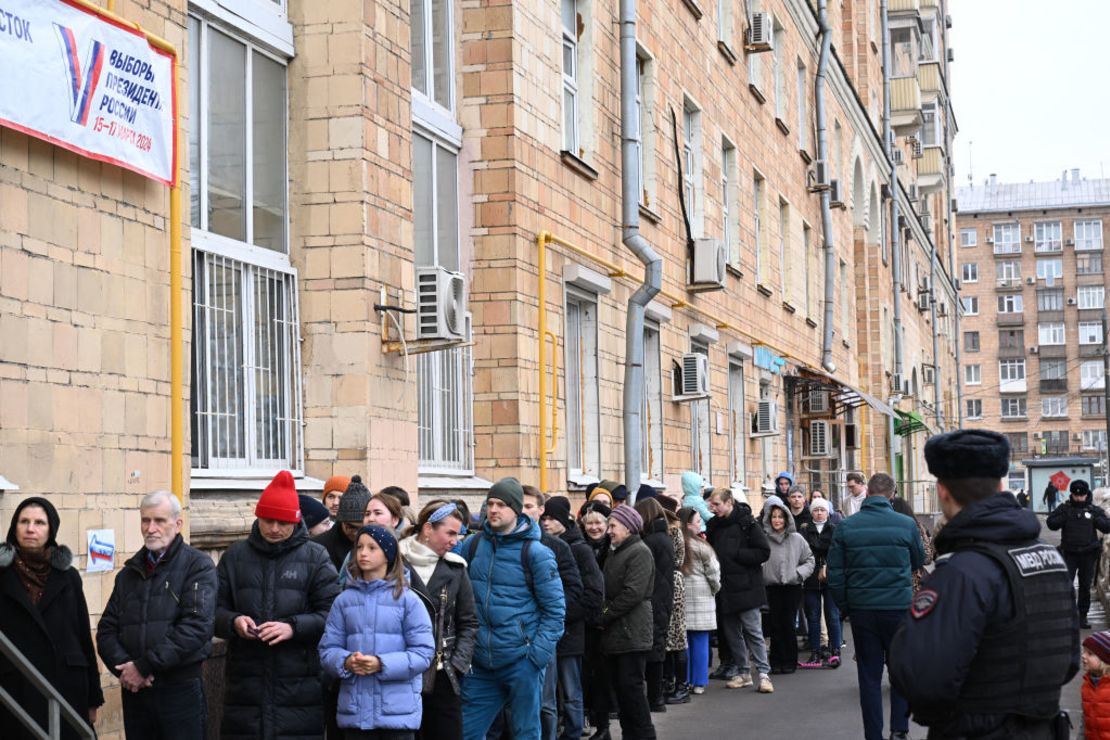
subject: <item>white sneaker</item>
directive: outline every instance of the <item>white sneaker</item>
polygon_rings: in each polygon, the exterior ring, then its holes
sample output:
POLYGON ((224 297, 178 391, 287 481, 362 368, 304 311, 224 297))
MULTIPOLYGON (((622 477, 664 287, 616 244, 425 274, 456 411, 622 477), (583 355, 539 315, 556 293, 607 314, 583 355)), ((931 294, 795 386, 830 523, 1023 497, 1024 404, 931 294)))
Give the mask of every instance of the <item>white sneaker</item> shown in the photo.
POLYGON ((753 681, 749 673, 745 672, 740 674, 729 680, 726 684, 726 688, 731 689, 739 689, 749 687, 753 685, 753 681))
POLYGON ((759 679, 759 684, 757 690, 760 693, 768 694, 773 693, 774 689, 771 681, 766 674, 760 674, 759 679))
POLYGON ((705 693, 706 687, 702 686, 693 686, 692 689, 692 693, 696 695, 701 695, 705 693))

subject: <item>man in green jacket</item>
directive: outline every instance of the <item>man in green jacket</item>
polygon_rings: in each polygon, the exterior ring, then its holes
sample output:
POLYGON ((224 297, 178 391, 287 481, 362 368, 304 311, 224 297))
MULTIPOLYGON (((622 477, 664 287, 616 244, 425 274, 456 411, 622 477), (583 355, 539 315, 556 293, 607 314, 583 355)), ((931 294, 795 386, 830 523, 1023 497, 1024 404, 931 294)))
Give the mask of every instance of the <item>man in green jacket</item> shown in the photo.
MULTIPOLYGON (((907 613, 912 601, 912 572, 923 565, 925 557, 923 545, 914 519, 893 511, 890 501, 896 490, 891 476, 880 473, 872 476, 867 485, 868 494, 858 513, 847 518, 836 528, 827 558, 828 587, 841 611, 849 615, 853 634, 862 712, 866 740, 883 740, 882 676, 893 638, 907 613)), ((891 739, 905 738, 908 731, 908 707, 904 698, 891 687, 891 739)))

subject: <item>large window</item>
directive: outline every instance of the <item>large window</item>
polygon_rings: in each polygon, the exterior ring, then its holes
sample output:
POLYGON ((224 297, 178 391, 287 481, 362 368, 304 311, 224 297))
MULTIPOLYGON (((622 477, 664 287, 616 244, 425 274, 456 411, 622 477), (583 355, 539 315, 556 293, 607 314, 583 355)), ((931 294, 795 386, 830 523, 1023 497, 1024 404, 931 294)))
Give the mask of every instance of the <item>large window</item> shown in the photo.
POLYGON ((642 443, 641 479, 660 483, 663 479, 663 404, 661 362, 660 328, 657 323, 644 321, 644 386, 642 420, 642 443))
POLYGON ((1046 396, 1041 398, 1042 404, 1042 417, 1063 417, 1067 415, 1067 396, 1046 396))
POLYGON ((1105 290, 1103 286, 1080 286, 1077 290, 1077 301, 1079 309, 1102 309, 1104 305, 1105 290))
POLYGON ((1026 380, 1026 368, 1024 359, 1018 360, 1003 360, 999 362, 999 375, 1000 383, 1004 386, 1010 383, 1026 380))
POLYGON ((916 29, 908 26, 890 29, 892 68, 891 76, 895 78, 912 77, 916 75, 919 54, 918 47, 919 42, 916 29))
POLYGON ((188 22, 191 79, 189 140, 193 261, 194 334, 192 346, 193 384, 191 396, 192 466, 199 476, 209 471, 263 477, 280 468, 303 469, 296 277, 288 258, 286 166, 287 89, 285 64, 246 39, 191 15, 188 22))
POLYGON ((1074 222, 1074 232, 1075 248, 1077 251, 1088 250, 1102 250, 1102 224, 1101 220, 1078 220, 1074 222))
POLYGON ((790 208, 788 203, 780 198, 778 212, 778 252, 782 293, 783 301, 792 303, 793 294, 793 274, 794 262, 790 247, 790 208))
POLYGON ((1081 396, 1081 412, 1083 416, 1105 416, 1106 411, 1105 402, 1105 396, 1101 394, 1097 395, 1085 395, 1081 396))
POLYGON ((701 116, 701 110, 688 98, 684 98, 683 114, 683 187, 686 206, 692 232, 696 238, 704 233, 704 215, 703 170, 701 116))
POLYGON ((1101 274, 1103 271, 1103 262, 1101 253, 1088 253, 1084 254, 1076 254, 1076 270, 1077 274, 1101 274))
POLYGON ((1062 311, 1064 307, 1063 289, 1043 289, 1037 291, 1037 305, 1038 311, 1062 311))
POLYGON ((417 355, 418 399, 418 433, 419 461, 421 470, 464 475, 473 473, 472 412, 472 361, 470 348, 464 347, 417 355))
POLYGON ((1042 359, 1039 364, 1039 376, 1040 380, 1056 381, 1061 380, 1066 380, 1066 361, 1063 359, 1042 359))
POLYGON ((637 101, 640 125, 640 141, 637 149, 639 162, 640 183, 639 188, 640 202, 649 207, 654 207, 655 197, 655 144, 656 136, 653 116, 655 97, 655 62, 646 51, 638 47, 637 52, 637 101))
POLYGON ((804 63, 798 58, 796 74, 796 100, 798 135, 798 149, 805 151, 808 146, 808 134, 807 101, 808 97, 807 88, 807 69, 804 63))
POLYGON ((1047 286, 1052 286, 1056 280, 1061 278, 1063 274, 1062 267, 1062 260, 1059 258, 1043 258, 1036 260, 1036 278, 1045 280, 1047 286))
POLYGON ((1102 327, 1100 322, 1082 321, 1078 323, 1079 341, 1080 345, 1094 345, 1101 344, 1103 340, 1102 333, 1102 327))
POLYGON ((1041 446, 1042 454, 1066 454, 1069 450, 1069 436, 1067 430, 1058 430, 1056 431, 1047 431, 1041 433, 1041 446))
POLYGON ((964 350, 968 352, 978 352, 980 349, 980 335, 978 331, 971 331, 967 332, 964 332, 964 350))
POLYGON ((745 482, 745 446, 747 438, 747 430, 744 391, 744 367, 739 359, 730 359, 728 374, 729 431, 730 443, 730 469, 729 482, 734 487, 742 487, 745 482))
POLYGON ((567 455, 568 475, 571 482, 582 484, 600 479, 600 418, 599 397, 597 296, 569 288, 566 295, 565 378, 567 455))
POLYGON ((577 156, 581 154, 580 141, 579 92, 579 25, 578 0, 562 0, 561 8, 562 28, 562 95, 563 135, 562 139, 563 149, 577 156))
POLYGON ((982 381, 981 370, 981 365, 977 364, 964 365, 965 385, 981 385, 982 381))
POLYGON ((1091 390, 1104 388, 1105 381, 1103 360, 1082 361, 1080 368, 1080 384, 1081 390, 1091 390))
POLYGON ((1004 434, 1007 438, 1009 442, 1012 454, 1027 454, 1029 450, 1028 439, 1028 432, 1013 432, 1004 434))
POLYGON ((1022 276, 1021 269, 1021 263, 1017 260, 1000 260, 996 262, 996 277, 1000 286, 1013 286, 1019 284, 1022 276))
MULTIPOLYGON (((711 410, 710 399, 694 401, 690 404, 691 412, 691 469, 698 473, 706 481, 712 480, 712 441, 710 420, 711 410)), ((691 352, 709 356, 709 345, 701 341, 691 340, 691 352)))
MULTIPOLYGON (((769 259, 767 252, 767 240, 764 233, 765 221, 764 206, 766 181, 757 171, 753 176, 753 227, 756 262, 756 280, 757 284, 765 285, 768 281, 769 259)), ((752 54, 753 58, 760 55, 752 54)))
POLYGON ((977 246, 977 230, 974 228, 960 228, 960 247, 973 247, 977 246))
POLYGON ((739 267, 741 260, 741 245, 739 231, 739 190, 736 147, 726 138, 722 138, 721 157, 721 177, 720 194, 722 206, 722 231, 723 241, 727 250, 729 264, 739 267))
POLYGON ((1100 450, 1105 450, 1107 445, 1106 429, 1099 429, 1097 430, 1083 430, 1082 435, 1082 445, 1083 449, 1100 450))
POLYGON ((1057 252, 1061 251, 1063 247, 1062 234, 1062 226, 1060 221, 1051 221, 1049 222, 1039 222, 1034 224, 1034 242, 1035 252, 1057 252))
POLYGON ((967 283, 974 283, 978 282, 978 268, 977 263, 964 263, 961 270, 962 278, 962 282, 967 283))
POLYGON ((969 316, 974 316, 979 314, 979 296, 969 296, 961 298, 965 314, 969 316))
POLYGON ((451 0, 410 0, 410 36, 412 60, 412 89, 446 110, 454 110, 454 57, 451 0))
POLYGON ((1003 397, 1001 400, 1001 418, 1008 419, 1023 418, 1027 416, 1027 399, 1024 397, 1003 397))
POLYGON ((1065 341, 1065 326, 1062 322, 1038 323, 1038 344, 1043 345, 1062 345, 1065 341))
POLYGON ((983 416, 983 405, 981 399, 965 399, 965 417, 968 419, 981 419, 983 416))
POLYGON ((999 330, 998 335, 999 339, 998 344, 1000 350, 1024 350, 1024 328, 1018 329, 1005 329, 999 330))
POLYGON ((994 253, 1016 253, 1021 251, 1020 234, 1020 225, 1017 223, 1004 223, 1002 224, 994 224, 993 229, 994 253))
POLYGON ((997 296, 998 313, 1023 313, 1023 296, 1019 293, 1015 294, 1005 294, 997 296))

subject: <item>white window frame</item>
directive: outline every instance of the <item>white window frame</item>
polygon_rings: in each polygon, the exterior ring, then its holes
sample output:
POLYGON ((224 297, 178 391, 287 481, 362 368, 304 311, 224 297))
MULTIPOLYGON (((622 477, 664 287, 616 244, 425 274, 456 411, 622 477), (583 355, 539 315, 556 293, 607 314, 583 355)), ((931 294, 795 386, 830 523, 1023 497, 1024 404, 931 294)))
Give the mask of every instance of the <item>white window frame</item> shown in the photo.
POLYGON ((1105 286, 1079 286, 1077 289, 1077 305, 1079 309, 1100 309, 1104 308, 1105 302, 1105 286))
POLYGON ((979 279, 978 274, 978 265, 974 262, 970 262, 968 263, 963 263, 961 267, 961 282, 969 284, 972 283, 977 283, 979 279))
POLYGON ((717 35, 718 41, 722 43, 730 50, 735 50, 734 33, 735 22, 732 11, 734 3, 730 0, 717 0, 717 35))
POLYGON ((741 245, 739 223, 740 203, 739 205, 738 159, 736 146, 726 137, 722 136, 721 163, 722 238, 727 251, 729 264, 740 267, 741 259, 741 245))
POLYGON ((806 65, 799 57, 796 61, 796 93, 797 123, 798 129, 797 138, 799 150, 806 151, 809 144, 808 138, 807 101, 808 90, 806 65))
POLYGON ((655 59, 643 46, 637 45, 637 101, 640 123, 640 140, 637 147, 640 167, 639 202, 649 208, 653 208, 656 188, 655 165, 655 131, 653 115, 656 91, 655 82, 655 59))
POLYGON ((1053 221, 1039 221, 1034 223, 1034 253, 1054 253, 1061 252, 1063 248, 1063 236, 1062 223, 1058 220, 1053 221))
POLYGON ((961 299, 963 303, 964 312, 965 316, 975 316, 979 314, 979 296, 966 296, 961 299))
POLYGON ((979 419, 983 418, 983 403, 981 399, 965 399, 965 419, 979 419))
POLYGON ((923 147, 939 147, 943 146, 941 119, 938 114, 939 106, 936 102, 922 104, 922 113, 921 142, 923 147))
MULTIPOLYGON (((413 98, 413 107, 428 107, 438 110, 436 115, 425 112, 420 116, 426 120, 439 116, 452 123, 455 121, 456 98, 455 65, 455 45, 449 42, 447 46, 450 50, 444 62, 446 69, 443 75, 447 83, 446 98, 449 104, 445 106, 437 99, 435 63, 436 65, 435 45, 436 33, 435 24, 437 13, 442 13, 445 33, 448 40, 455 39, 454 16, 454 0, 411 0, 411 4, 420 4, 422 8, 423 22, 422 45, 424 53, 423 62, 429 95, 415 86, 411 87, 413 98)), ((410 30, 410 39, 417 29, 413 26, 410 30)))
POLYGON ((1105 384, 1104 367, 1102 360, 1088 360, 1082 362, 1080 366, 1080 390, 1083 391, 1099 389, 1103 389, 1105 384))
POLYGON ((1064 345, 1066 338, 1066 331, 1064 322, 1047 322, 1038 324, 1038 345, 1051 346, 1064 345))
POLYGON ((1000 384, 1004 385, 1009 383, 1018 382, 1022 382, 1026 380, 1026 363, 1024 359, 1007 359, 999 361, 998 368, 1000 384))
POLYGON ((748 436, 747 432, 748 428, 745 397, 745 370, 743 360, 730 356, 728 367, 728 386, 730 458, 729 479, 730 485, 735 488, 745 487, 746 475, 746 447, 748 436))
POLYGON ((773 41, 772 48, 772 66, 774 109, 775 117, 785 123, 787 103, 785 88, 785 75, 783 58, 785 38, 785 31, 778 18, 772 16, 773 41))
POLYGON ((965 385, 982 385, 981 364, 970 364, 968 365, 964 365, 964 381, 965 385))
POLYGON ((189 0, 189 6, 223 26, 233 28, 281 54, 289 58, 294 56, 293 28, 287 17, 287 0, 189 0))
POLYGON ((568 482, 581 486, 600 480, 601 463, 600 400, 600 376, 598 295, 565 284, 564 383, 568 482), (571 324, 572 305, 577 307, 580 332, 574 331, 571 324), (572 372, 578 374, 577 382, 571 386, 572 372), (582 312, 592 307, 592 318, 582 312), (572 459, 572 450, 577 450, 577 459, 572 459), (579 390, 572 395, 574 387, 579 390))
POLYGON ((1064 310, 1064 297, 1062 289, 1046 289, 1037 291, 1037 311, 1060 311, 1064 310))
POLYGON ((696 239, 704 235, 704 192, 702 126, 702 110, 689 96, 684 96, 683 115, 683 185, 690 222, 691 232, 696 239))
POLYGON ((1021 230, 1019 222, 993 223, 993 253, 1000 254, 1020 253, 1022 248, 1021 241, 1021 230))
POLYGON ((581 143, 580 93, 578 80, 580 63, 579 54, 579 40, 577 31, 578 7, 578 0, 561 0, 560 13, 561 40, 560 57, 561 77, 562 83, 561 87, 562 135, 561 143, 562 149, 580 157, 581 143), (574 28, 566 28, 568 8, 574 17, 574 28), (569 58, 574 68, 567 70, 566 63, 569 58), (572 108, 568 117, 566 109, 568 101, 572 108), (568 131, 568 121, 572 126, 568 131))
MULTIPOLYGON (((703 480, 712 480, 712 431, 710 418, 712 414, 711 399, 707 398, 702 400, 690 402, 691 418, 691 448, 690 469, 702 476, 703 480)), ((709 343, 691 338, 689 351, 710 357, 710 347, 709 343)))
POLYGON ((1083 219, 1073 222, 1073 236, 1076 251, 1100 251, 1103 247, 1102 219, 1083 219))
POLYGON ((1103 270, 1103 259, 1100 251, 1090 251, 1076 254, 1076 272, 1079 275, 1092 274, 1102 274, 1103 270), (1097 269, 1093 269, 1091 263, 1097 262, 1097 269))
POLYGON ((1054 395, 1052 396, 1041 396, 1042 410, 1041 414, 1042 418, 1058 418, 1067 416, 1067 396, 1054 395))
POLYGON ((1019 293, 1010 293, 1008 294, 1002 294, 997 297, 997 309, 999 314, 1006 314, 1023 313, 1023 295, 1019 293))
POLYGON ((1004 281, 1011 284, 1016 281, 1020 281, 1022 277, 1021 262, 1017 260, 999 260, 996 264, 996 277, 1001 285, 1004 281))
POLYGON ((1080 321, 1078 325, 1079 345, 1097 345, 1102 344, 1102 327, 1100 322, 1096 321, 1080 321))
MULTIPOLYGON (((194 338, 192 352, 193 381, 190 415, 194 430, 191 454, 191 477, 265 479, 281 469, 289 469, 297 477, 304 476, 303 410, 297 273, 289 258, 289 187, 285 187, 280 251, 253 244, 254 216, 253 78, 252 67, 256 55, 286 68, 283 138, 287 149, 289 92, 287 62, 260 45, 256 37, 243 33, 258 26, 241 18, 234 24, 219 22, 228 13, 221 11, 216 18, 189 14, 196 29, 193 76, 200 110, 195 113, 199 161, 194 197, 200 222, 192 227, 194 338), (208 231, 209 115, 209 34, 218 32, 244 47, 244 142, 243 178, 244 240, 232 238, 208 231), (223 287, 214 295, 211 284, 197 285, 214 270, 229 271, 239 286, 235 305, 220 301, 227 291, 223 287), (233 366, 219 367, 219 359, 208 352, 207 332, 228 331, 234 315, 241 317, 233 332, 216 338, 224 356, 234 344, 233 366), (258 398, 279 397, 268 418, 277 420, 277 437, 260 434, 261 412, 258 398), (264 324, 272 343, 263 349, 257 329, 259 316, 269 317, 264 324), (242 454, 221 455, 213 448, 235 446, 242 454), (265 290, 273 284, 282 296, 265 290), (260 452, 260 445, 271 453, 260 452)), ((286 156, 282 179, 288 184, 288 160, 286 156)))
POLYGON ((790 248, 790 240, 789 236, 791 220, 790 204, 780 196, 778 206, 778 244, 780 276, 780 286, 784 302, 791 303, 793 298, 791 289, 793 260, 793 255, 788 255, 790 248))
POLYGON ((1092 450, 1105 450, 1107 446, 1107 433, 1105 429, 1097 429, 1093 430, 1082 430, 1082 448, 1092 450))
POLYGON ((852 313, 851 308, 851 298, 855 293, 850 284, 848 272, 848 263, 844 260, 839 260, 840 296, 841 312, 841 330, 842 340, 846 342, 851 342, 852 313))
POLYGON ((1001 398, 1000 413, 1001 418, 1008 418, 1012 419, 1019 418, 1026 418, 1028 415, 1028 401, 1024 395, 1019 397, 1005 397, 1001 398))
POLYGON ((641 481, 646 482, 658 487, 663 485, 664 464, 664 438, 663 393, 661 357, 662 347, 660 324, 652 321, 644 321, 644 387, 641 432, 643 440, 641 462, 641 481))
POLYGON ((960 246, 965 248, 976 247, 977 245, 977 230, 974 228, 960 228, 960 246))
POLYGON ((756 169, 752 176, 753 188, 752 192, 753 200, 753 229, 756 263, 756 284, 765 286, 768 282, 767 273, 769 268, 765 230, 765 215, 764 211, 767 183, 766 178, 756 169))
POLYGON ((803 282, 804 292, 804 303, 807 317, 816 318, 818 314, 817 290, 813 284, 817 278, 817 250, 813 250, 812 237, 812 227, 803 220, 801 226, 802 263, 804 270, 804 278, 803 282))
POLYGON ((1045 281, 1046 285, 1050 287, 1054 285, 1056 279, 1062 279, 1063 273, 1062 257, 1052 257, 1050 258, 1038 258, 1036 261, 1036 275, 1037 279, 1045 281))

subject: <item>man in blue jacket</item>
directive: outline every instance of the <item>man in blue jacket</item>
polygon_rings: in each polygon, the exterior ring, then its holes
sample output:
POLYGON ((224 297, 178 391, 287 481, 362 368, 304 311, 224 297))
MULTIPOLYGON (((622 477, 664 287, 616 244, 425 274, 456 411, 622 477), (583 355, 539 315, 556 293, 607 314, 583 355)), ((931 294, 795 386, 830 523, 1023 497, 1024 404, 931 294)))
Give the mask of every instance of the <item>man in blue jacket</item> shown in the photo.
MULTIPOLYGON (((861 706, 866 740, 883 740, 882 676, 893 638, 906 615, 913 599, 912 572, 922 566, 925 558, 923 546, 916 523, 909 517, 894 511, 890 502, 895 492, 894 480, 888 475, 880 473, 872 476, 868 483, 868 494, 859 512, 847 518, 835 530, 827 559, 828 586, 841 611, 849 614, 853 633, 861 706)), ((891 693, 891 738, 906 738, 909 712, 906 700, 892 686, 891 693)))
POLYGON ((478 536, 469 565, 479 623, 471 673, 465 679, 463 689, 463 740, 482 740, 500 709, 507 704, 511 711, 512 734, 515 740, 540 740, 540 710, 545 671, 563 634, 565 611, 564 593, 553 553, 541 544, 539 524, 523 514, 524 491, 517 478, 501 479, 490 488, 486 503, 486 520, 478 536))

